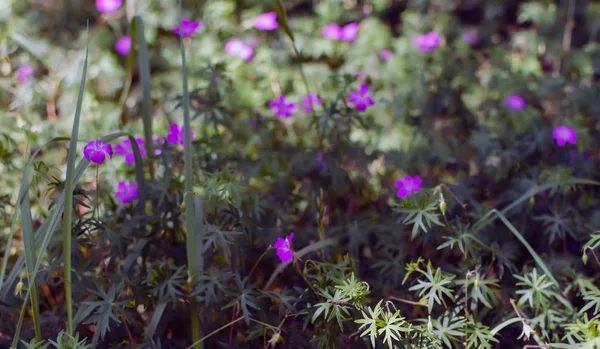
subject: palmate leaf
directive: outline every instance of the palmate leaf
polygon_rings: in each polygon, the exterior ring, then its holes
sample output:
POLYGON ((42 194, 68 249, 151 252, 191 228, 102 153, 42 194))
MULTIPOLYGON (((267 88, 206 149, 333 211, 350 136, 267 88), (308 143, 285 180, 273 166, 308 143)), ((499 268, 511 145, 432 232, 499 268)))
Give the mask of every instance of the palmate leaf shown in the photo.
POLYGON ((446 312, 442 317, 432 320, 433 331, 448 348, 452 348, 452 342, 456 342, 458 337, 465 336, 463 331, 466 321, 463 316, 452 316, 446 312))
POLYGON ((411 237, 413 239, 418 235, 419 229, 426 233, 432 226, 432 224, 443 226, 443 225, 439 219, 440 214, 432 212, 432 211, 436 210, 439 203, 439 201, 433 201, 424 207, 410 208, 403 208, 395 209, 395 211, 404 213, 408 214, 403 219, 402 223, 406 225, 412 224, 413 225, 411 237))
POLYGON ((574 215, 571 209, 567 208, 564 212, 559 212, 553 209, 550 210, 550 214, 536 216, 533 219, 541 222, 544 228, 544 233, 549 236, 549 241, 551 244, 556 240, 564 240, 567 233, 572 237, 576 239, 576 236, 572 226, 572 221, 568 218, 574 215))
POLYGON ((225 259, 229 260, 230 252, 229 245, 233 243, 233 237, 241 234, 241 232, 231 231, 224 231, 217 227, 213 225, 206 224, 203 226, 206 231, 202 236, 206 239, 204 243, 204 251, 207 251, 212 245, 212 249, 215 250, 220 247, 225 259))
POLYGON ((521 307, 524 303, 528 303, 530 307, 537 309, 541 307, 546 308, 549 304, 549 299, 553 296, 557 296, 556 292, 552 290, 553 282, 549 280, 545 274, 538 274, 536 268, 534 268, 531 273, 522 276, 518 275, 513 276, 519 280, 516 285, 525 287, 525 289, 517 290, 516 293, 522 295, 517 303, 521 307))
POLYGON ((489 308, 493 308, 491 303, 495 298, 494 296, 499 292, 493 288, 499 287, 499 280, 493 277, 489 278, 482 278, 480 273, 476 273, 468 276, 467 283, 465 279, 457 279, 456 284, 461 286, 464 291, 466 285, 468 285, 468 290, 470 293, 470 298, 477 302, 480 302, 489 308))
POLYGON ((82 303, 82 307, 76 319, 83 319, 89 316, 89 318, 84 324, 93 324, 97 327, 94 333, 93 342, 96 344, 99 338, 103 339, 107 332, 110 330, 111 320, 119 325, 120 321, 118 316, 121 312, 123 306, 130 302, 127 300, 118 300, 123 290, 123 283, 119 282, 112 285, 108 292, 105 291, 99 288, 97 291, 89 290, 88 291, 96 296, 97 300, 91 301, 86 301, 82 303))
POLYGON ((452 289, 448 287, 452 282, 456 275, 445 275, 439 267, 436 270, 434 275, 431 263, 428 263, 427 270, 424 274, 427 279, 426 281, 419 279, 417 280, 418 284, 411 287, 409 290, 414 291, 419 291, 418 295, 427 300, 429 313, 432 311, 434 304, 442 305, 442 298, 444 295, 454 301, 454 297, 452 293, 452 289))
POLYGON ((489 327, 479 322, 473 322, 471 319, 467 328, 467 342, 466 349, 493 349, 493 343, 497 343, 499 339, 497 339, 492 335, 489 327))
POLYGON ((317 309, 313 315, 311 321, 313 322, 323 314, 323 317, 329 322, 335 319, 341 331, 343 331, 343 325, 344 321, 350 320, 351 316, 348 306, 342 305, 339 303, 347 303, 351 302, 351 297, 345 295, 340 290, 336 290, 333 295, 327 290, 319 291, 323 297, 326 298, 326 301, 315 305, 317 309), (336 302, 337 304, 332 303, 328 301, 336 302))
POLYGON ((380 300, 374 308, 369 307, 367 308, 368 314, 361 310, 362 319, 355 320, 355 323, 360 324, 359 330, 360 329, 366 328, 361 335, 361 337, 368 335, 369 336, 372 347, 375 347, 375 343, 379 334, 379 329, 378 324, 381 313, 382 315, 383 309, 381 306, 383 300, 380 300))
POLYGON ((235 274, 235 288, 226 291, 227 295, 234 298, 234 299, 224 306, 222 309, 226 309, 235 306, 237 307, 237 312, 241 311, 247 326, 250 322, 250 308, 257 310, 261 309, 257 306, 258 295, 256 284, 252 283, 249 284, 247 278, 241 279, 240 274, 235 274))

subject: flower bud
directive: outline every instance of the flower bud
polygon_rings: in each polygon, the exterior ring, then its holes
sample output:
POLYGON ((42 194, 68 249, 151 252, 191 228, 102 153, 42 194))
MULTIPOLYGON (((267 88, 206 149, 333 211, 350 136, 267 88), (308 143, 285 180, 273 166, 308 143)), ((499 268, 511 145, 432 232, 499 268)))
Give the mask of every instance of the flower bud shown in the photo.
POLYGON ((20 296, 24 288, 24 284, 20 279, 19 281, 15 287, 14 295, 16 296, 20 296))
POLYGON ((582 257, 582 261, 584 264, 585 265, 587 264, 588 258, 587 254, 583 254, 582 257))
POLYGON ((479 278, 475 279, 474 283, 474 287, 478 288, 479 286, 479 279, 477 279, 479 278))
POLYGON ((182 211, 184 214, 186 210, 186 206, 185 202, 181 202, 183 203, 180 205, 181 212, 182 211))
POLYGON ((433 327, 431 320, 431 317, 429 314, 428 318, 427 329, 430 333, 431 331, 432 333, 433 327))
POLYGON ((535 203, 535 199, 534 196, 532 196, 529 201, 529 203, 532 207, 535 203))

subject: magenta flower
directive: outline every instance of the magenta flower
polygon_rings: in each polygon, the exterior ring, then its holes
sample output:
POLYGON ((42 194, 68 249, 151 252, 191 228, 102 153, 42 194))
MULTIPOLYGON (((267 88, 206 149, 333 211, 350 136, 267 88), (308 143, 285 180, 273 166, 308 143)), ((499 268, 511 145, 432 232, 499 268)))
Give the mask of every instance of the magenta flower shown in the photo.
POLYGON ((16 74, 18 79, 21 84, 23 84, 27 83, 29 79, 35 72, 33 68, 29 65, 22 65, 17 69, 16 74))
POLYGON ((120 201, 124 204, 130 202, 134 199, 138 197, 138 186, 134 183, 128 183, 121 180, 118 184, 117 190, 114 195, 114 198, 120 201))
POLYGON ((322 102, 317 93, 316 92, 312 92, 307 96, 303 98, 302 98, 301 102, 303 105, 303 109, 305 113, 309 113, 312 112, 312 107, 316 105, 320 105, 322 102))
POLYGON ((440 38, 438 34, 432 31, 427 34, 420 34, 415 36, 411 41, 412 45, 418 47, 421 52, 426 52, 436 50, 439 46, 440 42, 440 38))
POLYGON ((558 146, 562 147, 566 145, 566 143, 576 144, 577 138, 577 133, 574 129, 561 125, 555 128, 552 133, 552 137, 555 139, 558 146))
POLYGON ((96 6, 98 11, 105 13, 112 13, 116 11, 122 4, 122 0, 96 0, 96 6))
POLYGON ((129 36, 124 36, 115 42, 114 48, 117 53, 123 56, 124 56, 128 55, 131 49, 132 41, 131 37, 129 36))
POLYGON ((277 255, 283 263, 290 261, 293 257, 293 252, 291 249, 291 245, 294 235, 293 231, 290 235, 283 239, 279 237, 273 246, 276 250, 277 255))
MULTIPOLYGON (((167 142, 171 144, 175 144, 177 143, 181 145, 184 145, 185 141, 185 137, 184 127, 183 125, 179 126, 176 124, 172 124, 170 127, 170 132, 167 136, 167 142)), ((193 139, 194 137, 194 132, 190 132, 190 138, 193 139)))
POLYGON ((100 140, 96 140, 88 143, 84 148, 84 156, 89 162, 93 162, 101 165, 104 161, 107 154, 111 159, 113 155, 113 150, 111 145, 104 142, 100 140))
POLYGON ((254 26, 258 29, 260 30, 271 31, 277 28, 278 27, 277 16, 275 12, 270 12, 259 15, 254 21, 254 26))
POLYGON ((280 95, 278 98, 269 102, 269 107, 275 111, 275 117, 281 117, 288 118, 297 110, 297 106, 295 103, 291 102, 288 103, 284 95, 280 95))
POLYGON ((359 23, 355 22, 352 22, 343 27, 341 27, 335 23, 330 24, 322 28, 322 33, 325 38, 333 40, 354 41, 356 38, 359 28, 359 23))
POLYGON ((524 110, 526 106, 525 102, 524 102, 523 98, 517 95, 511 95, 505 99, 504 102, 506 106, 513 110, 524 110))
POLYGON ((395 181, 395 185, 398 189, 397 196, 402 198, 412 194, 413 193, 420 192, 420 188, 422 181, 420 177, 418 176, 413 177, 409 176, 404 176, 403 178, 395 181))
MULTIPOLYGON (((130 138, 126 138, 122 143, 116 145, 115 148, 116 155, 124 156, 126 163, 130 164, 134 164, 135 162, 134 154, 130 138)), ((146 155, 146 151, 144 147, 144 141, 141 137, 137 137, 136 142, 138 145, 141 157, 143 157, 146 155)))
POLYGON ((364 112, 367 107, 375 104, 373 100, 369 95, 369 87, 364 83, 362 83, 360 89, 356 91, 350 92, 349 95, 348 103, 355 104, 356 108, 359 112, 364 112))
POLYGON ((165 142, 165 139, 163 138, 159 138, 158 136, 154 135, 153 134, 152 138, 154 145, 154 151, 155 155, 160 155, 162 152, 160 148, 165 142))
POLYGON ((201 27, 201 23, 198 21, 192 21, 188 19, 182 19, 180 23, 181 23, 181 25, 174 28, 173 32, 179 36, 180 32, 183 37, 188 37, 192 35, 195 31, 201 27))
POLYGON ((231 40, 226 43, 225 48, 226 52, 233 56, 237 56, 247 61, 251 60, 253 53, 253 49, 251 46, 247 45, 240 39, 235 38, 231 40))
POLYGON ((392 51, 385 49, 383 49, 379 51, 379 57, 382 61, 386 61, 392 58, 394 54, 393 53, 392 51))

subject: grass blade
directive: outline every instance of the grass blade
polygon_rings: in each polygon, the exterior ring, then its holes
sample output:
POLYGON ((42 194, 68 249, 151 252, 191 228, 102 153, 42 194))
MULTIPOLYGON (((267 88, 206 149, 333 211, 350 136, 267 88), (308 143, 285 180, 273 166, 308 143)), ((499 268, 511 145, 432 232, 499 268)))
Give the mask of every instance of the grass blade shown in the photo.
MULTIPOLYGON (((185 48, 182 35, 183 31, 180 31, 180 41, 182 65, 182 88, 183 90, 182 105, 184 117, 184 192, 193 192, 192 171, 192 159, 191 130, 191 123, 189 107, 189 99, 186 63, 185 48)), ((191 195, 184 195, 184 201, 186 208, 185 218, 186 236, 186 244, 188 268, 188 272, 194 285, 197 279, 196 250, 195 215, 194 200, 191 195)), ((191 304, 190 311, 193 340, 193 343, 197 343, 201 338, 200 323, 196 304, 191 304)), ((198 349, 202 348, 202 344, 198 343, 193 347, 198 349)))
POLYGON ((160 321, 168 303, 168 301, 160 301, 153 313, 152 317, 145 334, 144 337, 146 341, 150 341, 153 338, 160 321))
MULTIPOLYGON (((148 157, 152 157, 154 154, 153 150, 152 131, 152 112, 150 88, 150 69, 148 49, 144 34, 144 24, 142 18, 138 16, 134 16, 132 23, 132 30, 135 34, 136 38, 138 54, 138 61, 141 78, 142 96, 142 115, 144 134, 144 143, 148 157)), ((151 168, 150 172, 153 178, 153 169, 151 168)), ((152 163, 149 163, 150 168, 152 163)))
POLYGON ((22 231, 27 273, 32 309, 35 337, 38 342, 41 341, 40 319, 38 291, 35 279, 36 279, 34 269, 35 244, 31 211, 31 206, 29 194, 27 192, 21 203, 22 231))
POLYGON ((72 288, 72 272, 71 268, 72 240, 73 201, 73 194, 75 182, 74 173, 75 175, 75 160, 77 152, 77 143, 81 110, 86 77, 89 50, 87 46, 82 72, 71 136, 67 161, 67 169, 65 187, 64 191, 65 209, 63 220, 63 253, 65 298, 67 314, 67 329, 70 337, 74 337, 73 307, 72 288))

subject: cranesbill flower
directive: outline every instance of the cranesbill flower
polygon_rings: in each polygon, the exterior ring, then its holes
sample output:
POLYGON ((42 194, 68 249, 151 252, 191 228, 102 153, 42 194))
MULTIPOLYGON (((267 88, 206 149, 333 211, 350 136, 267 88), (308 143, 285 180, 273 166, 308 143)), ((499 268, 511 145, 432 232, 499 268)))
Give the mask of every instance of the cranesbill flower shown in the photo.
POLYGON ((430 32, 427 34, 420 34, 415 36, 411 41, 412 45, 418 47, 420 51, 425 52, 432 51, 438 48, 440 43, 440 39, 439 35, 435 32, 430 32))
POLYGON ((117 189, 113 197, 118 200, 123 204, 131 202, 134 199, 138 197, 138 186, 134 183, 130 183, 123 181, 119 181, 117 189))
POLYGON ((555 128, 552 133, 552 137, 556 140, 557 145, 562 147, 567 144, 565 143, 576 144, 577 138, 577 133, 575 130, 563 125, 560 125, 555 128))
POLYGON ((404 176, 403 178, 395 181, 395 185, 398 189, 397 196, 402 198, 412 194, 420 191, 420 187, 422 183, 421 177, 417 176, 413 177, 409 176, 404 176))
POLYGON ((291 246, 292 240, 295 234, 292 232, 284 239, 279 237, 273 246, 276 250, 277 255, 283 263, 290 261, 293 257, 293 252, 291 246))
POLYGON ((96 6, 98 11, 105 13, 112 13, 116 11, 122 4, 122 0, 96 0, 96 6))
POLYGON ((183 37, 188 37, 192 35, 196 30, 200 28, 201 24, 199 21, 192 21, 188 19, 182 19, 180 23, 181 25, 174 28, 173 32, 179 36, 180 32, 183 37))
POLYGON ((335 23, 330 24, 322 28, 321 31, 324 37, 328 39, 334 40, 353 41, 355 40, 359 29, 359 23, 355 22, 352 22, 343 27, 341 27, 335 23))
POLYGON ((297 110, 297 106, 295 103, 291 102, 288 103, 284 95, 280 95, 278 98, 269 102, 269 108, 274 109, 276 117, 281 117, 288 118, 297 110))
MULTIPOLYGON (((168 143, 173 144, 179 143, 180 145, 184 145, 185 143, 185 138, 184 125, 180 126, 176 124, 172 124, 170 127, 170 131, 167 135, 167 141, 168 143)), ((194 132, 190 132, 190 138, 193 139, 194 137, 194 132)))
POLYGON ((312 112, 312 107, 316 105, 320 105, 322 102, 317 93, 316 92, 312 92, 307 96, 303 98, 302 98, 301 102, 303 105, 303 109, 305 113, 309 113, 312 112))
POLYGON ((383 49, 379 51, 379 57, 382 61, 386 61, 392 58, 394 54, 393 53, 393 52, 387 49, 383 49))
POLYGON ((349 93, 349 97, 348 102, 352 104, 355 104, 356 108, 359 112, 364 112, 368 106, 374 105, 374 101, 369 95, 369 87, 364 83, 362 83, 360 89, 349 93))
POLYGON ((251 46, 247 45, 240 39, 235 38, 229 41, 225 44, 225 49, 230 55, 239 57, 247 61, 251 60, 253 53, 253 49, 251 46))
POLYGON ((254 21, 254 26, 258 29, 260 30, 271 31, 277 28, 278 27, 277 16, 275 12, 270 12, 259 15, 254 21))
POLYGON ((161 146, 165 143, 165 139, 164 138, 160 138, 156 135, 153 135, 152 138, 154 145, 154 151, 155 155, 159 155, 162 153, 161 146))
MULTIPOLYGON (((134 154, 131 142, 132 141, 128 138, 115 146, 116 155, 124 156, 126 163, 130 164, 134 164, 135 162, 134 154)), ((136 140, 140 153, 141 157, 144 157, 146 154, 146 150, 144 147, 144 141, 141 137, 137 137, 136 140)))
POLYGON ((29 65, 22 65, 17 69, 16 74, 18 79, 21 84, 23 84, 27 83, 29 79, 35 72, 33 68, 29 65))
POLYGON ((517 95, 511 95, 505 99, 504 102, 506 106, 513 110, 524 110, 526 106, 526 105, 522 97, 517 95))
POLYGON ((100 140, 95 140, 88 143, 84 148, 84 156, 89 162, 93 162, 99 164, 103 163, 107 154, 111 159, 113 155, 113 150, 111 145, 106 143, 100 140))
POLYGON ((132 41, 131 37, 129 36, 124 36, 115 42, 115 43, 114 47, 116 52, 121 55, 124 56, 128 55, 131 49, 132 41))
POLYGON ((359 27, 359 23, 355 22, 353 22, 344 26, 341 31, 341 40, 346 41, 354 41, 356 38, 358 33, 359 27))

